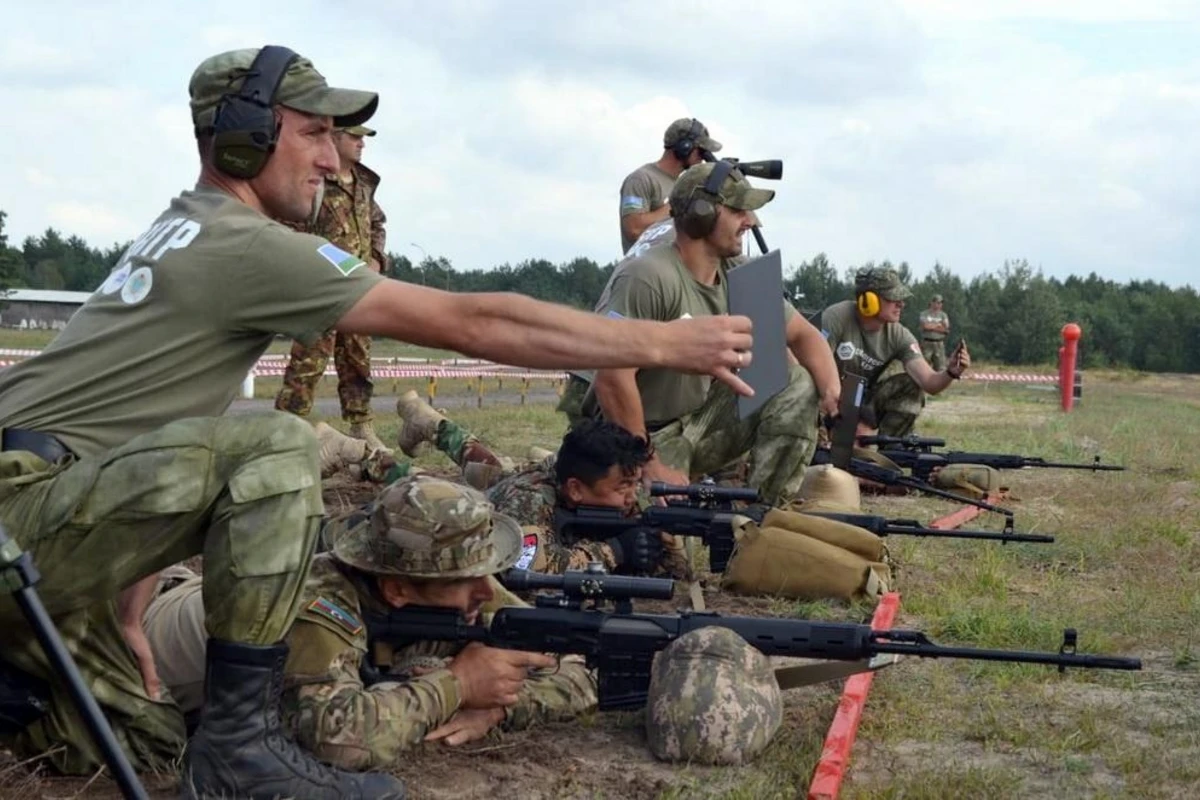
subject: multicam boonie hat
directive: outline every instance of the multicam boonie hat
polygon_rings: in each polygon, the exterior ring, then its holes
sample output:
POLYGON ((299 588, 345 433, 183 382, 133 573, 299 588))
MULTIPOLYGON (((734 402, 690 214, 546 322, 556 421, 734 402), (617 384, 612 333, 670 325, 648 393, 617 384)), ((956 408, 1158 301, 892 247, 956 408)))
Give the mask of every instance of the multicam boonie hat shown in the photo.
MULTIPOLYGON (((344 127, 358 125, 368 120, 375 112, 378 102, 377 93, 331 87, 308 59, 301 57, 291 62, 275 94, 275 103, 309 114, 333 117, 335 126, 344 127)), ((225 52, 205 59, 194 71, 189 84, 190 103, 193 122, 198 131, 212 126, 216 108, 224 96, 238 93, 260 49, 251 48, 225 52)))
POLYGON ((347 565, 371 574, 431 578, 457 578, 487 576, 506 570, 515 564, 521 552, 522 534, 519 525, 508 516, 498 513, 482 493, 469 487, 426 475, 402 478, 384 489, 375 502, 368 518, 355 515, 331 521, 324 533, 334 558, 347 565))
POLYGON ((664 148, 670 148, 680 141, 685 138, 692 137, 696 147, 714 153, 722 149, 722 144, 710 137, 707 127, 694 118, 682 118, 670 123, 664 134, 664 148))
POLYGON ((895 269, 884 267, 872 267, 859 270, 855 278, 855 291, 860 293, 866 291, 873 291, 883 299, 891 301, 900 301, 912 297, 912 292, 902 281, 899 274, 895 269))
MULTIPOLYGON (((733 169, 722 184, 717 194, 717 202, 734 209, 751 211, 759 209, 774 198, 775 191, 754 188, 739 170, 733 169)), ((719 162, 705 162, 689 168, 680 175, 673 188, 670 197, 671 210, 673 215, 685 213, 691 199, 696 192, 701 191, 719 162)))
POLYGON ((782 694, 766 656, 728 628, 709 626, 688 632, 667 646, 653 662, 647 705, 647 740, 652 753, 661 760, 708 764, 741 764, 754 758, 771 740, 782 722, 782 694))

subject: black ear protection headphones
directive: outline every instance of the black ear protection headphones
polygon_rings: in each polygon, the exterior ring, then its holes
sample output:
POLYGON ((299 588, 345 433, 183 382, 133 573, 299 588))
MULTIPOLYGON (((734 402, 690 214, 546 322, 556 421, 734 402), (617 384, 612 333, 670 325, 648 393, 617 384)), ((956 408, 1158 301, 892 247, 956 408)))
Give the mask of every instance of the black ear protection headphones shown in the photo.
POLYGON ((712 232, 717 218, 717 207, 722 201, 721 188, 736 168, 736 163, 724 159, 717 162, 703 186, 693 192, 688 198, 687 204, 678 222, 683 233, 694 239, 702 239, 712 232))
POLYGON ((697 145, 697 140, 703 133, 703 127, 696 118, 692 118, 690 127, 686 134, 671 146, 671 151, 679 161, 685 162, 692 151, 697 145))
POLYGON ((866 317, 873 317, 878 315, 881 309, 880 299, 876 292, 871 291, 867 288, 870 276, 870 271, 862 271, 857 274, 855 283, 856 299, 856 305, 859 313, 866 317))
POLYGON ((276 145, 279 131, 279 123, 273 110, 275 95, 289 66, 300 56, 287 47, 268 45, 260 48, 237 94, 226 94, 217 106, 212 124, 214 165, 225 174, 242 179, 252 179, 262 170, 276 145))

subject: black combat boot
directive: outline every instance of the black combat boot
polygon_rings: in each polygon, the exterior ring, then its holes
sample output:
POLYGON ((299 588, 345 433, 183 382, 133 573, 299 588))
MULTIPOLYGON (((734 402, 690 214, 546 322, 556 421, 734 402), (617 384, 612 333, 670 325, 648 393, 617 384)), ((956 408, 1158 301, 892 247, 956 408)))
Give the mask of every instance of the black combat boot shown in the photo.
POLYGON ((257 646, 209 638, 207 647, 206 702, 202 709, 200 724, 188 743, 181 776, 181 794, 189 800, 209 798, 240 798, 270 800, 277 798, 304 798, 308 800, 405 800, 405 786, 399 779, 379 773, 353 773, 332 769, 306 753, 282 731, 280 704, 284 667, 288 650, 286 645, 257 646))

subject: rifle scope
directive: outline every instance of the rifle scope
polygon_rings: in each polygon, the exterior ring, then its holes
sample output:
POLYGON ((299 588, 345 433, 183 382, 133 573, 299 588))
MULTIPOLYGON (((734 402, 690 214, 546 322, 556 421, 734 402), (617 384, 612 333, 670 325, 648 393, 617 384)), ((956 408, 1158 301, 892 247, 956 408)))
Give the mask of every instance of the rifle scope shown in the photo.
POLYGON ((639 598, 668 600, 673 597, 675 582, 671 579, 616 575, 610 575, 602 569, 590 569, 583 571, 568 571, 560 575, 547 574, 512 568, 501 577, 501 583, 511 591, 548 590, 560 591, 569 597, 621 599, 639 598))

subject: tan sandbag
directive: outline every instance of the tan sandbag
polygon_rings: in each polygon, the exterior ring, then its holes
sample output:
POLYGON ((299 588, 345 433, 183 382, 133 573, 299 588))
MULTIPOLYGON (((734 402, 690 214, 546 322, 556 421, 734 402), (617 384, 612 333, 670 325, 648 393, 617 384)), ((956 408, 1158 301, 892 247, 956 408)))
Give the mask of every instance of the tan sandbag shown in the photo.
POLYGON ((972 464, 951 464, 941 468, 932 476, 931 483, 938 488, 960 492, 977 499, 982 499, 993 492, 1002 490, 1000 473, 995 469, 984 465, 972 464))
POLYGON ((796 497, 807 502, 823 502, 834 503, 857 511, 861 506, 861 496, 857 479, 849 473, 830 464, 808 466, 796 497))
POLYGON ((752 523, 745 526, 722 579, 722 587, 732 592, 746 594, 763 594, 800 599, 876 599, 889 589, 887 568, 877 571, 868 560, 854 553, 811 537, 781 528, 760 527, 752 523))
POLYGON ((801 534, 852 552, 871 562, 882 561, 887 548, 882 538, 862 528, 842 522, 797 512, 778 509, 772 509, 763 518, 761 526, 779 528, 801 534))

